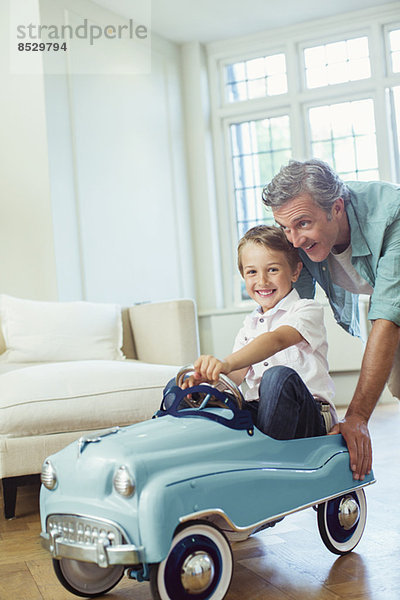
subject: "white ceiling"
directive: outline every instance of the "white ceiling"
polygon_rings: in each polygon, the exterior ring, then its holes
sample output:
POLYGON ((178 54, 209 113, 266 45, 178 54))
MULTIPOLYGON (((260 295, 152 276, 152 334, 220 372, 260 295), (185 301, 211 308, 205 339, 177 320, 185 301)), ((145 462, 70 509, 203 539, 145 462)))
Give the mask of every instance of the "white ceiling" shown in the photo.
POLYGON ((388 4, 388 0, 93 0, 98 4, 116 13, 129 18, 134 18, 134 7, 144 2, 150 2, 151 10, 151 30, 166 38, 179 43, 193 41, 205 43, 259 32, 267 29, 290 25, 340 14, 355 10, 388 4))

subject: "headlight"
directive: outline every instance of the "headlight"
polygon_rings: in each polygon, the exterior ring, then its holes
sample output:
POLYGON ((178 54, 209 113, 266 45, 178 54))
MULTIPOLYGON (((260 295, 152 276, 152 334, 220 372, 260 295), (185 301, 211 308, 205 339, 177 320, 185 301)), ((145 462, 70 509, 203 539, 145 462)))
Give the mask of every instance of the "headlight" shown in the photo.
POLYGON ((129 497, 133 495, 135 491, 135 484, 133 478, 130 473, 128 469, 125 465, 121 465, 115 473, 113 480, 114 487, 117 492, 121 495, 125 497, 129 497))
POLYGON ((52 490, 56 488, 57 484, 57 475, 55 469, 52 464, 50 460, 47 459, 43 464, 41 474, 41 482, 47 489, 52 490))

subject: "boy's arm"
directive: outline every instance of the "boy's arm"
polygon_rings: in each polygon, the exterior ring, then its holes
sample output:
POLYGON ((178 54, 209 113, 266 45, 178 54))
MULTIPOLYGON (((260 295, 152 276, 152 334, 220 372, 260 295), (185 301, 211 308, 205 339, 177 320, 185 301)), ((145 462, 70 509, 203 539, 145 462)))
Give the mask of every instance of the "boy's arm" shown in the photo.
POLYGON ((250 368, 246 367, 244 368, 229 372, 229 379, 231 379, 238 387, 242 384, 249 369, 250 368))
POLYGON ((212 356, 208 355, 200 356, 194 364, 195 370, 196 371, 194 379, 197 383, 200 380, 215 383, 218 379, 220 373, 226 374, 232 378, 232 372, 240 372, 245 374, 250 366, 264 360, 282 350, 298 343, 304 339, 300 333, 294 328, 288 325, 284 325, 271 332, 267 332, 259 335, 252 341, 239 350, 231 354, 222 361, 212 356))

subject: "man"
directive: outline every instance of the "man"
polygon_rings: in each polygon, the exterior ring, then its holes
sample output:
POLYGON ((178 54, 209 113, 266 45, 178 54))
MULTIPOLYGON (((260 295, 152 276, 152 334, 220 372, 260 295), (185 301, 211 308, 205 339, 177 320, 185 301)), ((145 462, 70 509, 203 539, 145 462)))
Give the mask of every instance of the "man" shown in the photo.
POLYGON ((368 316, 372 324, 364 354, 359 378, 354 395, 343 420, 331 430, 331 434, 342 432, 348 446, 354 479, 364 479, 365 474, 370 472, 372 464, 372 453, 368 422, 386 382, 390 375, 389 388, 393 396, 400 397, 400 187, 384 182, 343 182, 324 161, 313 159, 304 162, 292 161, 280 171, 263 190, 263 203, 272 209, 276 222, 281 226, 290 242, 299 249, 304 266, 296 287, 301 297, 314 297, 316 280, 326 292, 337 322, 352 335, 359 335, 358 294, 370 294, 370 306, 368 316))

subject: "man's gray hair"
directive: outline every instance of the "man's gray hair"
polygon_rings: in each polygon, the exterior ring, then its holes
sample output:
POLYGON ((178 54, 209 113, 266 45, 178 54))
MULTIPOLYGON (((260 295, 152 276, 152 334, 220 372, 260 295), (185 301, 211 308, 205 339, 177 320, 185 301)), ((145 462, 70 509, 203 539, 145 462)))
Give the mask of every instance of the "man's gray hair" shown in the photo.
POLYGON ((350 194, 349 189, 332 168, 328 164, 321 160, 317 159, 311 159, 303 162, 294 160, 290 160, 288 165, 282 167, 277 175, 264 187, 262 195, 263 202, 267 207, 278 208, 285 204, 288 201, 302 194, 306 193, 310 194, 316 204, 329 213, 334 203, 338 198, 342 198, 346 204, 349 200, 350 194))

